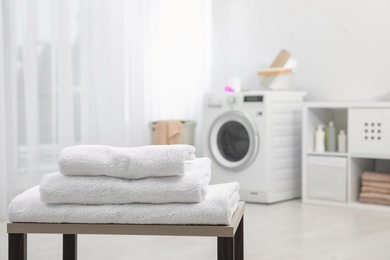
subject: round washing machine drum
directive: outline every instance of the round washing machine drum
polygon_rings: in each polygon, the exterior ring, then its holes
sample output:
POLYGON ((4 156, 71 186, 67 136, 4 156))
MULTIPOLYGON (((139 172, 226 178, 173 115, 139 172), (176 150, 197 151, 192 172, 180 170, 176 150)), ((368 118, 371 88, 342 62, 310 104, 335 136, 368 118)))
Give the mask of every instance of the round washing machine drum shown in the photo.
POLYGON ((217 163, 224 168, 234 171, 239 171, 249 166, 257 155, 259 146, 259 138, 256 126, 253 124, 251 119, 242 111, 234 111, 234 110, 225 113, 216 119, 211 128, 209 136, 209 145, 212 156, 217 163))

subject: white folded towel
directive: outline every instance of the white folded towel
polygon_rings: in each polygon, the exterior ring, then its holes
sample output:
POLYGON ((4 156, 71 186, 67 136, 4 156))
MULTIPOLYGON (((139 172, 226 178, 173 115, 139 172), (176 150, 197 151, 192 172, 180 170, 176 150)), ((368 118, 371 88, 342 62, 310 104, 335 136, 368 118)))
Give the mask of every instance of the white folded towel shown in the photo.
POLYGON ((139 147, 125 148, 97 145, 81 145, 64 148, 61 152, 58 160, 59 172, 65 175, 80 175, 99 176, 104 175, 114 177, 133 179, 138 179, 147 177, 178 176, 184 175, 192 167, 191 160, 195 159, 195 147, 188 145, 154 145, 139 147))
POLYGON ((238 205, 239 197, 239 184, 235 182, 222 184, 210 185, 208 194, 203 202, 186 204, 182 203, 156 204, 137 204, 139 203, 114 205, 115 204, 95 205, 67 204, 46 204, 40 201, 39 186, 36 186, 15 197, 11 202, 8 209, 8 217, 11 222, 55 223, 104 223, 127 224, 193 224, 226 225, 230 224, 231 218, 238 205))
POLYGON ((208 158, 196 158, 193 162, 193 167, 191 171, 183 176, 160 177, 156 177, 133 180, 103 176, 66 176, 59 173, 53 173, 45 176, 40 183, 40 196, 42 201, 46 203, 66 203, 89 204, 113 204, 136 203, 170 203, 174 202, 185 203, 194 203, 203 201, 207 195, 207 190, 211 175, 211 160, 208 158))

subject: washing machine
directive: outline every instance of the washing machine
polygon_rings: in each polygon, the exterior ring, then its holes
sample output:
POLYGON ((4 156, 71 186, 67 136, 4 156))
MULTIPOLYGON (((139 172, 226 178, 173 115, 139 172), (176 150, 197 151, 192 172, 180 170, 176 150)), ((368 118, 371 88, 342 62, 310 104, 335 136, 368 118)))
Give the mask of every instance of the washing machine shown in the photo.
POLYGON ((301 191, 301 131, 302 105, 305 93, 298 91, 251 91, 249 92, 233 92, 207 93, 204 98, 203 111, 203 126, 202 155, 211 158, 212 164, 211 184, 215 184, 236 181, 240 183, 240 196, 242 200, 258 203, 271 203, 300 197, 301 191))

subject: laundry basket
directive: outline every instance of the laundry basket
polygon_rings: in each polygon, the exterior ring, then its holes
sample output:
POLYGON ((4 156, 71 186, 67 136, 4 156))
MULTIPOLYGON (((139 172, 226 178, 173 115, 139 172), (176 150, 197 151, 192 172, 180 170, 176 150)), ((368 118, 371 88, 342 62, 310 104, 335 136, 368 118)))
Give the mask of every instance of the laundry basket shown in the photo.
MULTIPOLYGON (((183 124, 184 128, 180 136, 180 142, 181 144, 185 144, 194 145, 196 123, 196 121, 192 120, 191 120, 181 120, 181 121, 183 124)), ((154 125, 160 122, 165 122, 170 120, 165 120, 163 121, 153 121, 149 123, 149 127, 151 131, 151 141, 153 144, 153 139, 154 125)))

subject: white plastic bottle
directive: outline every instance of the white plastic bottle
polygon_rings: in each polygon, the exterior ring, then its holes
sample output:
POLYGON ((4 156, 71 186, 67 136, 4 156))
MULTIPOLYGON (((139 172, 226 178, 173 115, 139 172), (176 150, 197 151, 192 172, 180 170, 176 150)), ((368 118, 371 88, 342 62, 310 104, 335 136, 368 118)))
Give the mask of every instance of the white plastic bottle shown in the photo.
POLYGON ((336 152, 336 131, 334 126, 334 122, 332 121, 330 121, 329 124, 327 131, 328 136, 327 137, 327 151, 332 152, 336 152))
POLYGON ((347 137, 345 132, 342 128, 342 130, 340 130, 338 137, 338 152, 341 152, 346 153, 347 151, 347 137))
POLYGON ((317 152, 324 152, 325 150, 325 136, 324 125, 319 125, 316 131, 315 132, 315 144, 314 151, 317 152))

